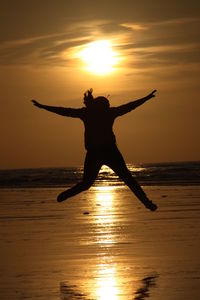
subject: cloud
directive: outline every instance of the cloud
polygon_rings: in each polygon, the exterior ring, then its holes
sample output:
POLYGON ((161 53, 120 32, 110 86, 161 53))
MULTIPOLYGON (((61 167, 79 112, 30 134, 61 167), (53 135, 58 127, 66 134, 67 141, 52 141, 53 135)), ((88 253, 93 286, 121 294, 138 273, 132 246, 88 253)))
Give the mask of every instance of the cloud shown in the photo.
MULTIPOLYGON (((45 65, 49 63, 52 64, 57 63, 62 65, 63 51, 66 51, 71 48, 83 44, 91 42, 96 37, 101 35, 103 30, 103 26, 106 26, 107 22, 108 21, 100 20, 99 21, 85 22, 73 22, 60 32, 56 33, 21 39, 17 39, 4 42, 0 45, 0 64, 5 65, 32 65, 43 64, 45 65)), ((65 58, 66 61, 66 55, 65 58)))
POLYGON ((88 41, 88 37, 84 36, 77 37, 73 37, 73 35, 64 33, 55 34, 19 40, 10 41, 6 42, 0 46, 0 63, 4 65, 30 65, 35 66, 39 64, 44 64, 44 65, 55 62, 55 63, 59 63, 59 57, 62 52, 63 51, 78 44, 88 41))
POLYGON ((126 28, 130 34, 127 43, 123 46, 122 46, 126 55, 129 68, 134 70, 136 69, 145 70, 155 68, 164 68, 167 66, 174 68, 178 65, 186 66, 200 63, 199 50, 200 52, 200 40, 199 29, 200 18, 181 18, 177 19, 172 19, 154 22, 138 23, 124 23, 120 25, 126 28))
POLYGON ((135 31, 149 30, 154 27, 167 26, 181 25, 185 25, 189 23, 193 23, 200 22, 200 18, 177 18, 173 19, 159 21, 149 22, 136 23, 134 22, 122 23, 120 24, 121 26, 132 30, 135 31))
POLYGON ((129 23, 124 23, 120 24, 121 26, 132 30, 135 31, 141 31, 150 29, 150 26, 145 24, 129 23))
POLYGON ((199 63, 200 38, 198 32, 198 26, 199 18, 179 18, 160 21, 142 23, 119 23, 102 19, 91 21, 86 21, 72 22, 60 32, 4 42, 0 46, 0 64, 5 65, 18 65, 22 66, 26 65, 37 66, 61 66, 70 67, 77 66, 77 62, 72 53, 84 45, 97 39, 108 39, 112 40, 114 46, 124 59, 122 60, 124 68, 131 69, 136 67, 141 69, 146 69, 154 67, 165 67, 166 64, 174 66, 180 63, 182 64, 199 63))

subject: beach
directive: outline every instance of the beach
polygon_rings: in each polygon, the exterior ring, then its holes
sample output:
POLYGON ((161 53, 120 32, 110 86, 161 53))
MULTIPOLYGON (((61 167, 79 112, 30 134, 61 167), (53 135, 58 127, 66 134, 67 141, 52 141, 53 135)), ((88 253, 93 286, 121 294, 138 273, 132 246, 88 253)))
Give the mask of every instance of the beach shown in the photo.
POLYGON ((200 187, 196 185, 145 185, 144 190, 148 195, 158 206, 158 210, 154 212, 149 211, 142 205, 125 185, 103 182, 94 186, 88 190, 62 203, 56 203, 57 194, 62 191, 64 187, 38 187, 0 188, 1 224, 1 262, 0 299, 56 300, 60 299, 109 300, 149 299, 158 300, 180 300, 185 299, 198 300, 200 293, 200 262, 199 258, 200 242, 200 221, 199 217, 200 207, 200 187))

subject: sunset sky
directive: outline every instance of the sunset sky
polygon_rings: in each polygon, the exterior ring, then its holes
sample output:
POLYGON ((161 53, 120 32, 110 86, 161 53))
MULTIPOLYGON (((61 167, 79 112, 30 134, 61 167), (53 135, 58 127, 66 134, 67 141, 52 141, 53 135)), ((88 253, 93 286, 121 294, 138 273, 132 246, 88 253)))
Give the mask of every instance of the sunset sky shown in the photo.
POLYGON ((133 112, 117 119, 114 128, 118 145, 126 161, 135 163, 185 161, 200 160, 200 2, 196 0, 187 1, 137 0, 110 0, 93 1, 61 0, 9 0, 0 2, 0 96, 1 105, 0 116, 1 146, 0 169, 10 168, 68 166, 82 165, 85 155, 83 135, 84 129, 80 120, 62 117, 34 107, 30 100, 35 99, 44 104, 69 107, 83 107, 83 92, 92 86, 95 96, 108 94, 112 107, 140 98, 157 89, 157 96, 133 112), (100 55, 105 51, 109 50, 108 63, 103 70, 105 59, 92 57, 91 46, 99 41, 107 44, 109 49, 94 50, 100 55), (97 65, 91 67, 88 59, 97 65))

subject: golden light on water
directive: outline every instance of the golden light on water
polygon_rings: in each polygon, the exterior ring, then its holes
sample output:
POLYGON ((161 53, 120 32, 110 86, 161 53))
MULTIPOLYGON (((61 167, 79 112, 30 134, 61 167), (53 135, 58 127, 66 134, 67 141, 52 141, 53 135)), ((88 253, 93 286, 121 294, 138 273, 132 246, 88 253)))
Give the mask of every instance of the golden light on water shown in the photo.
POLYGON ((112 206, 112 201, 114 197, 115 189, 115 187, 109 186, 101 186, 96 188, 97 192, 96 195, 96 199, 100 202, 105 206, 108 207, 108 206, 112 206))
POLYGON ((86 45, 79 51, 77 55, 82 61, 86 70, 97 75, 105 75, 110 73, 114 71, 117 64, 119 60, 119 56, 118 53, 113 50, 112 43, 108 40, 99 40, 93 42, 86 45))
MULTIPOLYGON (((133 207, 131 201, 121 196, 123 194, 121 186, 107 185, 112 183, 104 181, 104 185, 91 187, 95 191, 91 194, 90 203, 91 213, 84 215, 84 225, 83 230, 80 230, 80 223, 77 224, 77 229, 80 237, 78 244, 76 236, 72 235, 71 237, 75 244, 74 252, 70 254, 66 267, 67 271, 71 274, 72 282, 71 286, 67 281, 61 286, 62 299, 73 299, 77 298, 84 299, 107 300, 144 299, 151 285, 151 279, 145 281, 139 282, 138 269, 145 270, 146 266, 136 260, 132 259, 135 252, 137 256, 137 233, 133 232, 141 227, 136 221, 134 228, 131 227, 132 218, 135 214, 128 213, 124 216, 123 208, 125 202, 126 210, 130 211, 133 207), (71 271, 67 270, 71 265, 71 271), (129 229, 133 230, 132 234, 129 229), (85 232, 84 230, 90 230, 85 232)), ((101 172, 106 173, 112 172, 108 167, 103 166, 101 172)))
MULTIPOLYGON (((98 236, 98 243, 105 249, 111 248, 115 241, 115 235, 113 231, 113 224, 115 221, 115 217, 114 204, 116 189, 114 186, 106 186, 102 186, 96 187, 96 201, 101 205, 98 208, 97 226, 99 229, 97 236, 98 236)), ((102 260, 101 264, 97 264, 97 280, 95 284, 95 289, 96 299, 101 300, 118 300, 120 292, 118 278, 117 274, 117 270, 113 261, 112 255, 108 256, 105 255, 102 260)), ((103 166, 101 172, 110 172, 109 167, 103 166)))
POLYGON ((102 265, 100 269, 99 270, 97 286, 96 295, 98 300, 117 300, 119 299, 118 294, 119 296, 119 290, 117 282, 116 268, 112 266, 109 267, 108 265, 102 265))
POLYGON ((97 243, 104 245, 107 244, 111 244, 115 241, 113 239, 112 228, 115 217, 114 211, 113 202, 115 195, 115 187, 111 186, 98 186, 100 187, 96 187, 96 201, 98 204, 98 214, 96 219, 98 231, 97 239, 97 243))

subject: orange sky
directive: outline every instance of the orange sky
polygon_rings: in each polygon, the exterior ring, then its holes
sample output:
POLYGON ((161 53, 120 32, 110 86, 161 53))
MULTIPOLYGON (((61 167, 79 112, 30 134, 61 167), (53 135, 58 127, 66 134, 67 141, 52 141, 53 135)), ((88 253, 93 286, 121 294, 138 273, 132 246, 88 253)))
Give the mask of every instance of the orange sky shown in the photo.
POLYGON ((20 1, 8 1, 0 4, 0 90, 1 108, 0 113, 1 145, 0 168, 12 168, 79 165, 83 163, 85 153, 83 139, 83 125, 80 121, 55 115, 33 107, 30 100, 35 99, 45 104, 70 107, 82 107, 83 92, 93 86, 94 95, 109 95, 110 104, 114 106, 145 96, 154 89, 158 90, 157 97, 134 111, 118 119, 114 126, 119 147, 127 162, 151 162, 199 160, 200 146, 199 130, 200 126, 200 15, 199 17, 200 5, 197 0, 187 1, 119 1, 51 1, 24 0, 20 1), (100 76, 90 73, 83 69, 83 65, 77 57, 73 57, 72 53, 86 44, 100 39, 112 41, 114 50, 119 54, 120 60, 114 72, 100 76))

